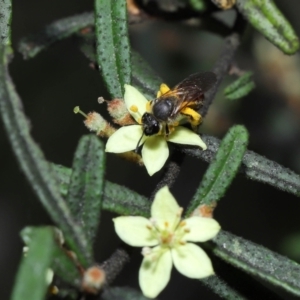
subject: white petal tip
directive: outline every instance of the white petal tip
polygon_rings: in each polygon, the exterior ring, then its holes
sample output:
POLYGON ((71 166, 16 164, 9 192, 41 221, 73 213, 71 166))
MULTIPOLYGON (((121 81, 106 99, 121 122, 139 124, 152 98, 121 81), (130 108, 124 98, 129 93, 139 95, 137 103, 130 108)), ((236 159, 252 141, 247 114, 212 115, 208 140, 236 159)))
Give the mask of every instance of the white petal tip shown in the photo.
POLYGON ((147 170, 149 176, 152 176, 160 170, 155 171, 151 171, 147 170))

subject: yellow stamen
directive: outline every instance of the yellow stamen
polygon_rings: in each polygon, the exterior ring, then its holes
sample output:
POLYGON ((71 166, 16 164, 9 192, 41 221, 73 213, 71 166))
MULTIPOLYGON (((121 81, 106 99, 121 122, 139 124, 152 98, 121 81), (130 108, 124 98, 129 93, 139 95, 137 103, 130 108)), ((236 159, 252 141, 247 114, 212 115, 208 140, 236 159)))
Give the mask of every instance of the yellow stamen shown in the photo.
POLYGON ((77 107, 74 107, 73 111, 76 115, 78 113, 82 115, 86 118, 88 118, 88 117, 84 112, 80 110, 79 106, 75 106, 77 107))
POLYGON ((171 89, 164 83, 163 82, 160 86, 160 91, 161 95, 162 95, 169 91, 171 89))
POLYGON ((181 221, 180 224, 181 228, 182 227, 186 225, 186 221, 181 221))
POLYGON ((165 222, 164 225, 165 227, 169 227, 169 223, 167 222, 165 222))
POLYGON ((185 245, 187 243, 184 241, 179 241, 180 246, 181 245, 185 245))
POLYGON ((191 232, 190 231, 190 229, 188 228, 184 228, 184 231, 187 233, 191 232))
POLYGON ((131 111, 135 113, 138 112, 138 107, 136 105, 132 105, 130 108, 131 111))
POLYGON ((146 228, 150 230, 152 230, 153 227, 150 225, 146 225, 146 228))

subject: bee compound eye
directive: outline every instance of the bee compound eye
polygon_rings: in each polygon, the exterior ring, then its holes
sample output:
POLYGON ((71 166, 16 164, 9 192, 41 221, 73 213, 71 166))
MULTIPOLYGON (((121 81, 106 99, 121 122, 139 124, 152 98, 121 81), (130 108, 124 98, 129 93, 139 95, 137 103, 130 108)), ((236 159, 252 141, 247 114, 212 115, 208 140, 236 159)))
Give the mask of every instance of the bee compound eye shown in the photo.
POLYGON ((160 128, 159 122, 154 122, 156 123, 152 124, 152 134, 157 134, 159 132, 160 128))
POLYGON ((142 116, 142 119, 143 129, 146 136, 148 136, 153 135, 158 133, 160 129, 160 125, 158 120, 152 115, 152 114, 146 113, 142 116))

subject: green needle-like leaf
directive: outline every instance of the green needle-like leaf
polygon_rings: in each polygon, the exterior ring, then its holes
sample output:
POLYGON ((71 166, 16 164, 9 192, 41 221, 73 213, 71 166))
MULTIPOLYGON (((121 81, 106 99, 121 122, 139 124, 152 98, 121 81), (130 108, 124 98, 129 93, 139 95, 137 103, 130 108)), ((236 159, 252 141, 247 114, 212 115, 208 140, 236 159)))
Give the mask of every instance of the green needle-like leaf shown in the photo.
POLYGON ((223 299, 232 300, 246 300, 246 298, 244 297, 235 290, 232 288, 227 284, 220 278, 218 276, 214 275, 215 276, 210 276, 201 280, 201 282, 218 295, 223 299))
POLYGON ((201 12, 205 11, 208 5, 207 1, 203 0, 189 0, 189 3, 194 10, 201 12))
MULTIPOLYGON (((102 208, 109 211, 114 212, 118 214, 125 215, 133 215, 149 217, 150 211, 150 203, 146 197, 142 196, 135 192, 123 186, 110 182, 106 180, 104 188, 102 208)), ((72 170, 66 167, 59 165, 51 164, 53 171, 55 172, 58 184, 61 188, 60 191, 62 196, 66 196, 67 192, 66 188, 69 184, 72 170)))
POLYGON ((68 37, 82 29, 92 25, 94 21, 94 17, 92 13, 84 13, 56 21, 47 26, 42 30, 38 33, 29 35, 21 40, 19 44, 18 49, 23 55, 25 59, 31 58, 35 56, 43 50, 47 48, 56 42, 63 39, 68 37))
POLYGON ((264 247, 251 242, 227 232, 221 231, 214 240, 214 244, 213 253, 227 262, 255 276, 259 277, 296 295, 300 296, 300 265, 293 261, 285 257, 271 251, 264 247))
POLYGON ((124 94, 124 84, 130 84, 131 76, 130 48, 128 36, 127 15, 127 10, 126 1, 113 0, 109 1, 105 0, 95 0, 95 23, 97 47, 97 62, 102 71, 102 74, 107 85, 108 90, 113 98, 122 98, 124 94))
POLYGON ((6 131, 14 152, 22 169, 33 188, 39 199, 53 220, 64 233, 65 237, 68 242, 71 249, 76 252, 80 261, 85 265, 92 263, 92 256, 87 247, 87 241, 81 228, 75 223, 65 202, 60 195, 57 187, 57 183, 51 172, 49 164, 45 160, 42 151, 33 140, 30 134, 28 122, 24 114, 21 101, 15 89, 8 72, 6 63, 8 59, 2 46, 0 49, 0 112, 6 131))
POLYGON ((63 249, 61 243, 63 243, 61 232, 56 228, 52 226, 38 227, 34 227, 28 226, 22 230, 20 234, 24 243, 31 250, 31 244, 34 239, 36 233, 43 229, 51 230, 52 234, 52 237, 54 241, 53 246, 53 258, 50 266, 53 270, 56 276, 60 277, 63 281, 71 285, 76 287, 80 287, 81 276, 77 267, 73 260, 67 254, 67 250, 63 249))
POLYGON ((107 289, 105 290, 100 299, 103 300, 118 300, 122 299, 123 300, 145 300, 149 299, 142 295, 142 293, 138 291, 128 287, 113 287, 109 289, 107 289))
POLYGON ((244 74, 228 86, 225 88, 224 93, 225 97, 229 100, 234 100, 239 99, 247 95, 255 88, 255 84, 252 80, 253 73, 251 72, 247 72, 244 74))
MULTIPOLYGON (((155 98, 160 85, 162 81, 149 65, 146 62, 136 51, 132 50, 131 55, 132 72, 132 76, 131 81, 133 86, 137 87, 142 94, 149 100, 155 98)), ((80 36, 81 40, 80 47, 81 51, 85 54, 86 57, 94 63, 96 62, 96 57, 94 43, 94 35, 92 34, 90 35, 86 35, 80 36)))
POLYGON ((222 141, 218 150, 214 158, 204 176, 200 185, 195 194, 187 211, 187 215, 191 214, 198 206, 204 204, 210 206, 212 205, 222 197, 230 185, 240 166, 242 159, 247 147, 248 139, 248 134, 246 130, 243 126, 235 126, 231 128, 222 141))
POLYGON ((102 200, 103 188, 103 181, 105 166, 105 156, 102 143, 99 138, 94 135, 88 135, 81 138, 74 156, 73 163, 72 174, 66 200, 72 214, 83 229, 87 238, 91 252, 93 243, 100 220, 100 212, 102 200))
MULTIPOLYGON (((252 151, 246 151, 245 155, 244 155, 240 172, 244 174, 247 178, 269 184, 274 187, 293 194, 300 197, 300 175, 281 165, 258 154, 252 151)), ((207 146, 207 150, 205 151, 193 148, 179 148, 182 152, 194 157, 201 159, 209 163, 213 160, 215 154, 218 150, 220 142, 216 137, 202 135, 203 140, 207 146)))
POLYGON ((106 181, 105 185, 104 194, 103 209, 117 213, 123 215, 128 215, 135 216, 133 215, 149 217, 150 213, 150 206, 151 204, 147 198, 123 186, 106 181))
POLYGON ((65 167, 61 165, 51 163, 49 164, 52 170, 55 175, 56 180, 58 184, 59 190, 61 195, 65 198, 67 197, 71 177, 72 173, 72 169, 70 168, 65 167))
POLYGON ((269 40, 286 54, 293 54, 299 50, 299 40, 292 27, 280 11, 276 6, 272 0, 237 0, 236 4, 239 10, 249 22, 269 40))
POLYGON ((155 98, 160 86, 162 81, 159 77, 142 57, 136 51, 132 51, 131 62, 132 60, 132 85, 138 88, 141 93, 149 100, 151 100, 155 98))
POLYGON ((17 275, 11 299, 14 300, 26 299, 35 300, 41 300, 45 298, 48 284, 46 277, 53 258, 54 242, 53 232, 51 228, 37 228, 32 235, 29 250, 26 256, 22 260, 17 275))
POLYGON ((11 44, 11 29, 10 27, 11 23, 12 11, 12 7, 11 0, 3 0, 1 1, 0 10, 0 31, 1 45, 8 46, 12 45, 11 44))

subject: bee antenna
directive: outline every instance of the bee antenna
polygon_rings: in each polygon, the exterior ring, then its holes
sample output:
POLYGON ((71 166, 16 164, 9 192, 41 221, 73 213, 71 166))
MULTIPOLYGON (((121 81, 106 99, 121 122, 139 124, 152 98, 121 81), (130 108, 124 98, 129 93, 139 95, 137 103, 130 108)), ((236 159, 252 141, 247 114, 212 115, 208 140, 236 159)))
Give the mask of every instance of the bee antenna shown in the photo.
POLYGON ((137 144, 135 151, 136 154, 138 151, 139 146, 142 139, 145 133, 145 130, 144 130, 141 137, 140 138, 137 144))

